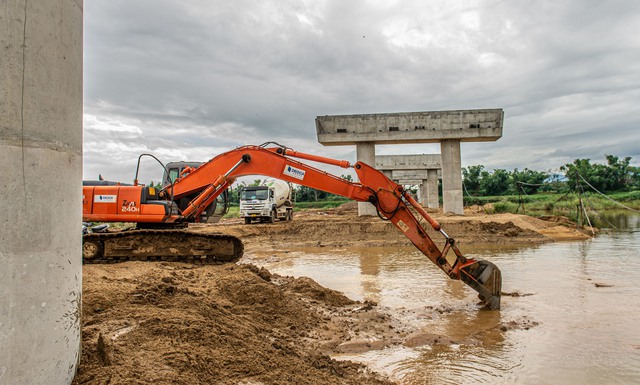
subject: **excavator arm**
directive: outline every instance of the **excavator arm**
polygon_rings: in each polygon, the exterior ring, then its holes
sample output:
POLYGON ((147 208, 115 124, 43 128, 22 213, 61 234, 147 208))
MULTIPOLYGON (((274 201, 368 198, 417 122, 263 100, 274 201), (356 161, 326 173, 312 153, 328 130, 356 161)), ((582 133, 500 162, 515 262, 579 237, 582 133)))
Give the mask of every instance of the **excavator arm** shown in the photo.
POLYGON ((395 183, 379 171, 364 163, 358 162, 352 165, 348 162, 298 152, 280 145, 267 148, 267 144, 260 146, 245 146, 220 154, 202 165, 160 193, 160 198, 172 196, 174 200, 184 196, 197 195, 182 212, 177 221, 193 221, 225 190, 239 177, 249 175, 261 175, 268 176, 346 197, 359 202, 369 202, 375 207, 379 217, 384 220, 389 220, 432 262, 451 278, 461 280, 477 291, 486 308, 496 310, 500 308, 501 272, 493 263, 464 257, 458 248, 455 241, 441 228, 440 224, 429 215, 402 186, 395 183), (306 164, 298 159, 312 161, 347 168, 354 168, 360 182, 351 182, 306 164), (433 229, 444 237, 444 245, 442 251, 428 235, 418 218, 424 219, 433 229))

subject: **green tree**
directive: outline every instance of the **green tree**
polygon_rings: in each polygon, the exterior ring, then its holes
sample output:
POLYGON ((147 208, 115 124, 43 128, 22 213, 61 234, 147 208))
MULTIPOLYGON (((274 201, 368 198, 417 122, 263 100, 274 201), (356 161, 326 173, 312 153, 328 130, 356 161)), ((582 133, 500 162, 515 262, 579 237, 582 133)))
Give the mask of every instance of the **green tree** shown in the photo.
POLYGON ((636 167, 630 166, 629 168, 630 180, 629 187, 633 189, 640 189, 640 167, 636 167))
POLYGON ((162 188, 162 184, 160 182, 156 183, 155 183, 152 181, 146 186, 153 187, 158 190, 161 190, 162 188))
POLYGON ((340 176, 341 178, 346 180, 350 182, 354 181, 353 180, 351 175, 348 174, 344 175, 344 174, 340 176))
POLYGON ((227 189, 229 203, 232 205, 237 205, 239 204, 240 196, 240 192, 242 188, 246 187, 246 183, 244 182, 238 182, 240 183, 235 183, 227 189))
POLYGON ((526 168, 520 172, 517 168, 511 173, 511 178, 513 182, 513 187, 514 185, 516 193, 520 187, 526 194, 533 194, 537 193, 542 186, 544 181, 548 178, 549 174, 544 172, 536 171, 526 168))
POLYGON ((299 202, 315 202, 326 199, 329 194, 324 191, 311 188, 312 187, 304 186, 300 185, 296 190, 296 200, 299 202))
POLYGON ((462 169, 463 177, 463 182, 464 186, 468 193, 473 195, 477 195, 481 194, 480 188, 482 173, 484 169, 484 165, 477 165, 471 166, 462 169))
POLYGON ((509 190, 511 184, 510 181, 510 173, 503 169, 495 169, 492 174, 486 171, 482 171, 481 175, 482 179, 481 178, 480 186, 482 190, 485 195, 501 195, 505 193, 509 190))
POLYGON ((577 159, 572 163, 566 164, 561 167, 569 181, 568 184, 571 189, 590 189, 587 184, 601 192, 613 192, 632 188, 637 181, 637 171, 634 167, 630 166, 631 157, 625 157, 622 161, 619 157, 611 155, 605 155, 607 161, 607 165, 597 164, 592 164, 590 159, 577 159))
POLYGON ((605 155, 608 165, 608 187, 611 191, 615 191, 624 189, 631 185, 632 173, 629 165, 632 158, 627 156, 621 161, 617 156, 609 155, 605 155))

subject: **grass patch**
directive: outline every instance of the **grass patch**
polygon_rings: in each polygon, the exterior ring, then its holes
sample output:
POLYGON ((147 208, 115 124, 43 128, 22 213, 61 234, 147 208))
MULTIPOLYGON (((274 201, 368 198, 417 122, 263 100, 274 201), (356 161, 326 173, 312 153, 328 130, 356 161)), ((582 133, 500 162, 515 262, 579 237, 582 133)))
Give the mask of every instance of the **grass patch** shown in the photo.
MULTIPOLYGON (((576 218, 581 197, 574 193, 569 194, 549 193, 540 193, 533 195, 511 195, 501 196, 465 197, 465 206, 472 205, 483 205, 488 212, 503 213, 523 213, 534 216, 547 215, 555 215, 576 218)), ((595 192, 589 192, 582 194, 582 202, 588 211, 600 211, 618 209, 624 209, 621 204, 636 210, 640 209, 640 191, 633 191, 629 192, 622 192, 606 195, 609 199, 595 192)))
POLYGON ((238 206, 232 207, 234 206, 230 207, 229 208, 227 214, 224 215, 223 218, 239 218, 239 208, 238 206))

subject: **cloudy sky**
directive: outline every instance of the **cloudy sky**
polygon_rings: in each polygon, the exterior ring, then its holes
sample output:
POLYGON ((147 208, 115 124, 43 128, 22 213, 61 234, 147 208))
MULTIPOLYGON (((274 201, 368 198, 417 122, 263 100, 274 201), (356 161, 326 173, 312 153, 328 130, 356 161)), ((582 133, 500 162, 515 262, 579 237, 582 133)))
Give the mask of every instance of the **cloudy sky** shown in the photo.
MULTIPOLYGON (((462 166, 481 164, 488 168, 549 170, 582 157, 604 164, 604 154, 631 156, 636 166, 640 160, 640 3, 632 0, 507 0, 485 1, 443 0, 330 1, 316 0, 185 0, 93 0, 84 2, 85 111, 84 126, 84 178, 95 179, 99 173, 109 180, 132 181, 139 153, 152 153, 164 162, 179 160, 207 160, 219 153, 242 145, 276 141, 300 151, 355 161, 355 147, 325 147, 317 143, 314 120, 317 115, 355 114, 463 109, 504 108, 505 116, 503 137, 495 143, 462 143, 462 166)), ((377 146, 377 154, 439 153, 438 145, 377 146)), ((144 162, 140 181, 159 180, 160 168, 147 158, 144 162)))

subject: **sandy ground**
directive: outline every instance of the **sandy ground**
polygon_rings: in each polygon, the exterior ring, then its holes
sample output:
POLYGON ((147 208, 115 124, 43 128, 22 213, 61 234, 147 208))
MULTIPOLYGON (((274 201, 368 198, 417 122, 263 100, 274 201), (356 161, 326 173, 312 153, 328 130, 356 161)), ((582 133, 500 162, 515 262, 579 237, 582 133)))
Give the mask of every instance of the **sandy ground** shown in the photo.
MULTIPOLYGON (((321 210, 308 210, 297 214, 293 222, 278 222, 270 225, 246 226, 241 219, 227 219, 222 224, 215 226, 196 225, 191 227, 194 231, 213 232, 221 232, 242 238, 245 243, 245 249, 270 247, 276 249, 292 246, 332 246, 341 247, 346 245, 369 246, 392 245, 411 245, 407 238, 388 221, 383 221, 376 217, 358 217, 355 203, 348 203, 337 209, 321 210)), ((577 230, 574 224, 564 217, 548 217, 540 219, 524 215, 510 214, 487 214, 474 208, 466 209, 465 215, 445 215, 436 212, 432 214, 449 236, 455 238, 459 244, 465 245, 489 243, 498 244, 537 244, 555 241, 590 239, 590 232, 586 230, 577 230)), ((437 245, 443 245, 443 236, 436 232, 425 222, 424 226, 437 245)))
MULTIPOLYGON (((328 356, 335 353, 356 353, 400 344, 411 347, 450 341, 448 336, 421 333, 370 303, 356 302, 307 278, 283 277, 241 262, 240 264, 196 266, 190 264, 135 262, 107 265, 84 265, 83 271, 82 352, 81 365, 73 384, 384 384, 390 382, 359 364, 333 360, 328 356)), ((290 247, 409 244, 405 237, 390 224, 379 218, 357 218, 353 204, 341 209, 303 211, 291 222, 255 225, 240 224, 240 220, 229 220, 214 226, 194 226, 195 231, 227 233, 242 238, 247 250, 283 251, 290 247)), ((583 239, 589 237, 562 218, 537 219, 525 216, 508 214, 490 215, 470 212, 464 216, 446 216, 434 214, 448 234, 464 244, 485 243, 537 244, 550 241, 583 239)), ((528 319, 497 326, 501 330, 532 327, 528 319)), ((447 309, 434 308, 427 311, 442 312, 447 309)))

